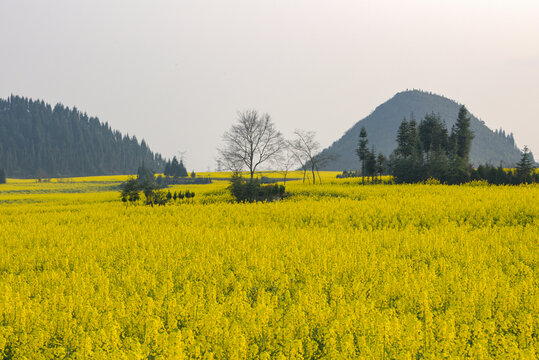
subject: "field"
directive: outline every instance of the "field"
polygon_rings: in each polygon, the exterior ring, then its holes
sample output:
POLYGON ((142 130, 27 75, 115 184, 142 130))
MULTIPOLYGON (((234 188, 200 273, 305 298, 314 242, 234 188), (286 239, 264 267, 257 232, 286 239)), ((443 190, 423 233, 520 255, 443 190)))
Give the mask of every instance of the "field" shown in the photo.
POLYGON ((231 204, 224 180, 208 185, 173 186, 172 191, 194 190, 196 197, 162 207, 124 206, 115 187, 127 177, 68 179, 46 183, 12 179, 0 187, 0 359, 444 359, 536 359, 539 349, 538 336, 539 186, 431 185, 358 185, 358 179, 334 179, 335 173, 327 173, 321 185, 287 182, 288 198, 274 203, 231 204))

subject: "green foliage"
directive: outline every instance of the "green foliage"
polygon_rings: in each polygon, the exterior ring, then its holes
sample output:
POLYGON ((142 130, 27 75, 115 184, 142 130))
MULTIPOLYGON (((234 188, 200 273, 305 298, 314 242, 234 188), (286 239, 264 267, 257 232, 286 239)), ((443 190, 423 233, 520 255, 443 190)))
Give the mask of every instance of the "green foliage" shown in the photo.
POLYGON ((488 165, 480 165, 478 168, 471 171, 471 177, 472 181, 484 181, 494 185, 516 185, 530 183, 535 183, 539 182, 539 173, 535 173, 532 168, 527 172, 522 170, 522 168, 517 168, 516 171, 510 170, 505 170, 502 166, 496 167, 486 164, 488 165))
POLYGON ((521 183, 531 183, 533 178, 534 170, 533 162, 532 161, 532 157, 527 146, 525 146, 521 159, 517 165, 516 174, 517 172, 517 177, 521 183))
POLYGON ((36 101, 12 95, 9 99, 0 99, 0 162, 12 177, 27 177, 38 178, 84 176, 108 174, 133 174, 140 163, 145 163, 155 169, 163 169, 163 160, 159 154, 154 154, 143 141, 139 142, 135 136, 131 137, 111 129, 109 125, 74 108, 70 109, 59 104, 53 107, 41 101, 36 101))
POLYGON ((418 126, 413 120, 408 123, 405 118, 401 123, 396 138, 398 145, 392 156, 391 163, 391 169, 397 183, 408 183, 421 182, 431 178, 450 184, 459 184, 470 180, 471 166, 468 161, 473 132, 469 129, 470 123, 466 108, 462 106, 458 115, 457 124, 449 135, 445 124, 438 115, 428 113, 418 126))
POLYGON ((471 119, 468 115, 468 111, 464 105, 462 105, 459 110, 457 119, 453 133, 455 134, 456 144, 455 155, 462 159, 468 164, 472 141, 474 137, 473 133, 470 129, 470 123, 471 119))
POLYGON ((6 182, 6 177, 5 170, 2 168, 0 168, 0 184, 5 184, 6 182))
POLYGON ((366 163, 367 155, 369 151, 367 147, 368 143, 367 134, 365 127, 362 127, 360 131, 358 143, 358 146, 356 150, 356 153, 358 157, 361 162, 361 172, 363 179, 363 183, 366 170, 366 163))
POLYGON ((140 184, 137 179, 130 179, 121 185, 121 200, 125 203, 129 202, 130 203, 134 203, 140 199, 140 195, 141 189, 140 184))
MULTIPOLYGON (((376 146, 377 151, 389 157, 397 147, 396 138, 392 135, 397 133, 402 120, 405 116, 411 121, 410 113, 418 115, 418 120, 428 114, 434 114, 445 121, 449 134, 456 121, 461 107, 458 103, 445 97, 423 91, 413 90, 399 93, 389 100, 379 106, 368 116, 358 122, 344 133, 343 136, 322 152, 323 155, 338 155, 337 159, 320 167, 320 170, 329 170, 336 171, 361 169, 361 164, 357 156, 358 137, 363 126, 368 133, 369 143, 376 146)), ((521 153, 516 146, 512 135, 502 130, 492 131, 478 118, 468 113, 470 119, 470 129, 475 134, 469 156, 469 162, 475 166, 488 163, 497 165, 502 161, 505 167, 512 167, 519 161, 521 153)))
POLYGON ((140 193, 144 193, 144 203, 151 206, 158 205, 163 206, 170 202, 185 199, 190 199, 194 197, 195 193, 188 190, 184 193, 181 192, 172 194, 170 190, 166 191, 161 188, 156 179, 152 171, 144 166, 139 167, 136 179, 131 179, 121 185, 121 200, 126 204, 130 203, 135 204, 140 198, 140 193))
POLYGON ((283 198, 285 193, 285 189, 284 185, 275 184, 271 185, 261 185, 259 179, 252 179, 244 180, 239 173, 234 173, 232 177, 230 185, 228 189, 237 202, 273 201, 274 200, 283 198))
POLYGON ((165 164, 164 173, 165 176, 180 177, 187 177, 188 174, 182 160, 178 161, 176 157, 173 158, 173 159, 165 164))

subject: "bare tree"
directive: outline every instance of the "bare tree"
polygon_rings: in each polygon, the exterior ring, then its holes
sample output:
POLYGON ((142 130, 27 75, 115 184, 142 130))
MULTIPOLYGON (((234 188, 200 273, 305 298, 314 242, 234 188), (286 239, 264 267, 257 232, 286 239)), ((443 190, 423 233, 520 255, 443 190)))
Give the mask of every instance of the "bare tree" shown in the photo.
POLYGON ((319 169, 330 161, 335 159, 335 155, 324 154, 320 153, 320 143, 315 139, 316 133, 312 131, 307 131, 296 129, 294 133, 295 138, 289 142, 291 148, 294 152, 296 158, 301 165, 304 173, 303 182, 305 182, 306 173, 308 168, 311 170, 314 184, 316 183, 316 175, 318 175, 319 181, 321 184, 321 178, 319 173, 319 169))
POLYGON ((232 126, 230 130, 224 133, 223 138, 224 146, 218 149, 220 162, 226 169, 234 172, 238 172, 246 168, 250 173, 250 178, 253 179, 255 171, 260 164, 274 160, 283 147, 284 141, 282 135, 276 128, 269 115, 265 113, 260 115, 256 110, 249 110, 238 113, 238 123, 232 126))
POLYGON ((289 172, 297 166, 298 160, 294 152, 289 143, 290 142, 285 142, 283 147, 283 151, 281 151, 276 159, 277 167, 279 173, 283 175, 283 182, 286 183, 287 176, 289 172))

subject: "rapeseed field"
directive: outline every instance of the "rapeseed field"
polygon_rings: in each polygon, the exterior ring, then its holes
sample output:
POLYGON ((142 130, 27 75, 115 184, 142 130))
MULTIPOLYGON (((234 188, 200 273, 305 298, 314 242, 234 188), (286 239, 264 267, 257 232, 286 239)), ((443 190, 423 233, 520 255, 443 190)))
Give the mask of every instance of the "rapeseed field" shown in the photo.
POLYGON ((45 183, 11 180, 0 186, 0 358, 5 359, 517 359, 536 359, 538 352, 539 305, 538 288, 539 234, 539 186, 435 185, 358 185, 359 179, 332 180, 333 173, 320 185, 286 182, 288 196, 282 202, 233 204, 224 180, 207 185, 175 185, 170 190, 195 191, 196 197, 164 206, 125 206, 114 187, 125 178, 99 178, 45 183))

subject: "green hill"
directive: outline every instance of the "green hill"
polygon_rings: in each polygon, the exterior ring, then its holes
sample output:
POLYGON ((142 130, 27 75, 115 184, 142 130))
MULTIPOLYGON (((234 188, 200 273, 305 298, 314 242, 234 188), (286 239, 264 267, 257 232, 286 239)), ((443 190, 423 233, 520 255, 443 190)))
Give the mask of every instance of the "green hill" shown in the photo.
MULTIPOLYGON (((428 113, 439 114, 446 124, 449 131, 456 120, 460 104, 445 97, 426 92, 414 90, 397 93, 394 97, 377 107, 370 115, 358 122, 322 153, 337 155, 337 160, 327 164, 322 170, 353 170, 361 168, 355 150, 357 146, 359 133, 362 126, 368 131, 369 147, 374 145, 377 152, 381 152, 388 156, 396 147, 396 134, 401 121, 405 116, 409 121, 412 113, 418 122, 428 113)), ((497 166, 501 161, 504 166, 510 167, 517 163, 522 153, 516 146, 512 135, 507 135, 502 131, 494 131, 487 127, 484 122, 471 114, 471 128, 475 135, 472 145, 470 160, 475 165, 490 163, 497 166)))
POLYGON ((70 109, 59 104, 53 107, 43 102, 12 95, 9 99, 0 99, 0 168, 4 168, 7 177, 58 177, 102 175, 109 174, 134 174, 142 163, 156 170, 162 170, 165 164, 160 154, 155 154, 149 149, 144 140, 140 142, 133 136, 123 135, 118 131, 112 130, 108 124, 100 122, 97 117, 90 117, 74 108, 70 109))

